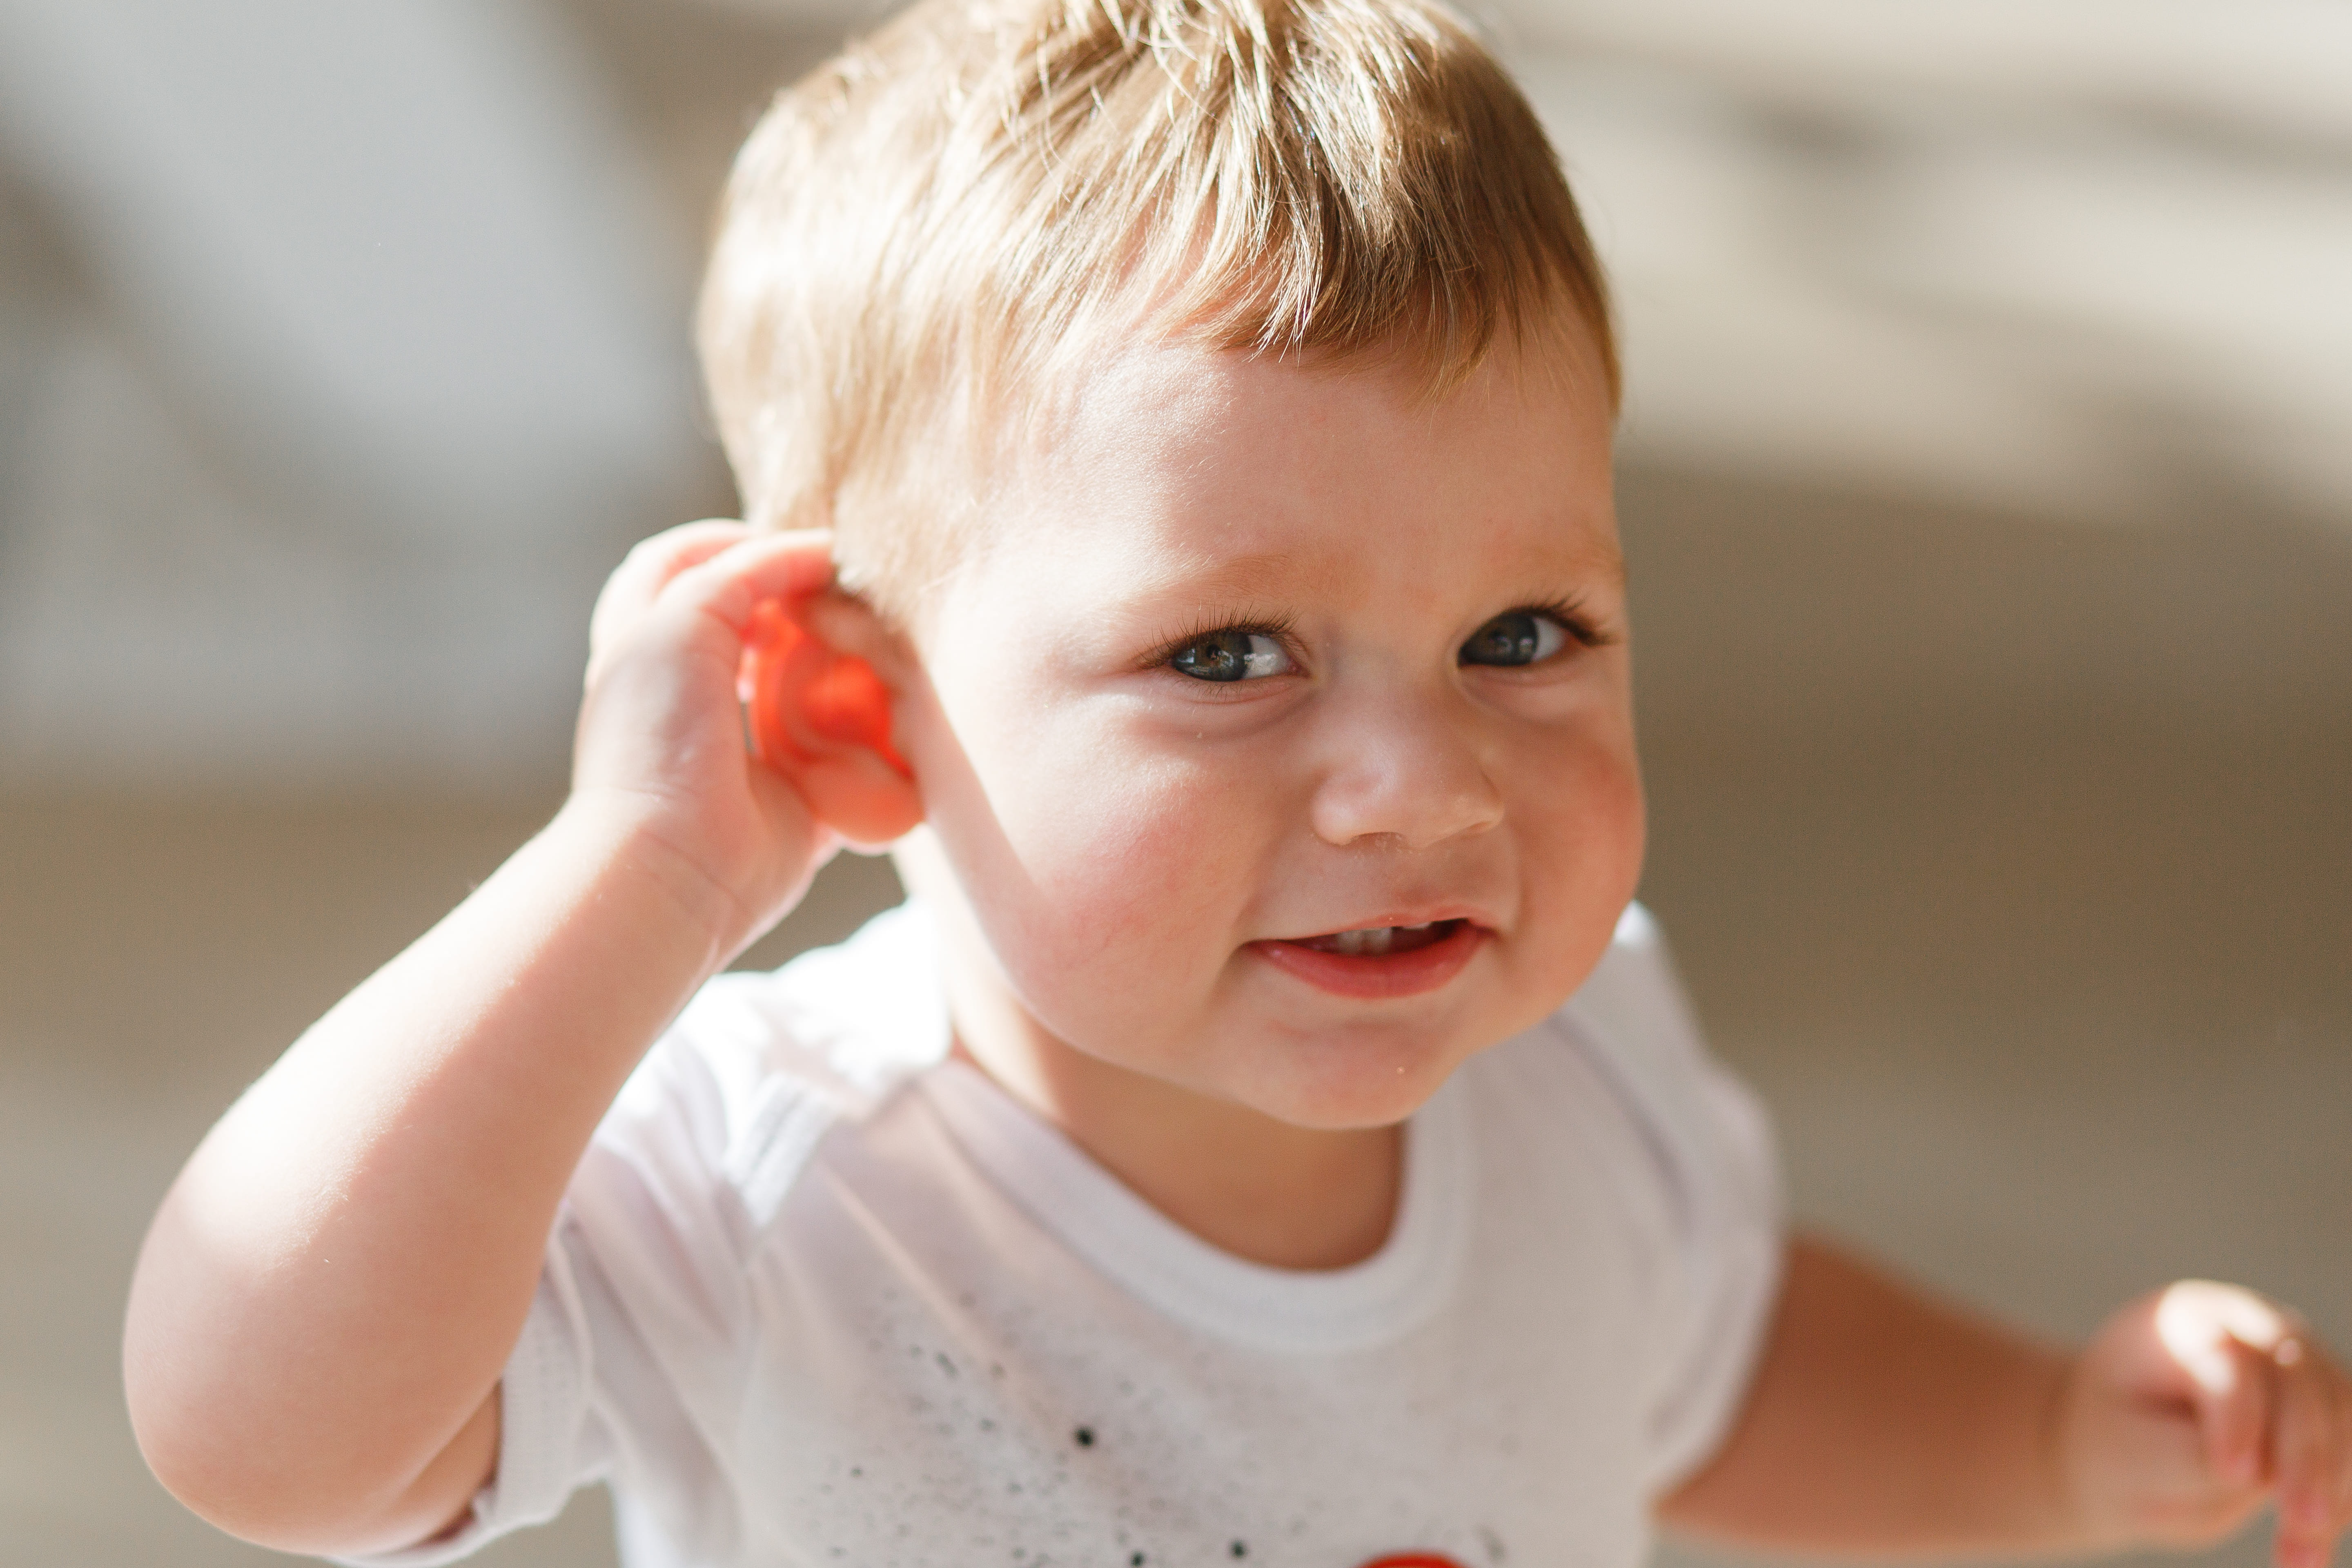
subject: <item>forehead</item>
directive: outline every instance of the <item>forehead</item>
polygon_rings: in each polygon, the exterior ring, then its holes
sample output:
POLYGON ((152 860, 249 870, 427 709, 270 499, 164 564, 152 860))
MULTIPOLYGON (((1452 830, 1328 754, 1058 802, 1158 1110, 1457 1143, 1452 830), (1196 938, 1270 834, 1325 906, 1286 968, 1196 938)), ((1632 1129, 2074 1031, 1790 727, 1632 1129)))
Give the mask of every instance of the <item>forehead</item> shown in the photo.
POLYGON ((1157 343, 1131 346, 1093 369, 1022 434, 996 487, 987 553, 1048 560, 1069 584, 1141 591, 1180 584, 1208 597, 1237 598, 1265 591, 1335 593, 1420 576, 1424 585, 1495 574, 1616 580, 1621 577, 1611 481, 1609 396, 1596 350, 1570 341, 1528 351, 1498 346, 1462 385, 1432 396, 1417 363, 1370 355, 1318 363, 1157 343))

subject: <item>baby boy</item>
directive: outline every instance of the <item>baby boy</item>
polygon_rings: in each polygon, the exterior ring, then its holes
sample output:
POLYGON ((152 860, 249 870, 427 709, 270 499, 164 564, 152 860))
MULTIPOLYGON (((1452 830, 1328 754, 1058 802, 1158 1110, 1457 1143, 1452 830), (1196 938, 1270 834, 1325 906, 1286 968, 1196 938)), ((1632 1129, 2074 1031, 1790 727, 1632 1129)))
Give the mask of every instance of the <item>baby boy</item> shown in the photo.
POLYGON ((648 540, 615 572, 595 611, 572 795, 554 821, 449 916, 329 1013, 223 1118, 162 1207, 132 1289, 125 1364, 136 1429, 163 1482, 223 1528, 281 1548, 417 1564, 451 1560, 609 1478, 632 1564, 1633 1565, 1658 1521, 1757 1549, 2036 1555, 2212 1541, 2273 1500, 2285 1568, 2320 1568, 2352 1507, 2352 1393, 2293 1315, 2242 1289, 2187 1283, 2123 1308, 2085 1349, 2062 1352, 1932 1303, 1834 1249, 1780 1234, 1769 1142, 1752 1101, 1704 1054, 1635 891, 1643 841, 1610 447, 1618 377, 1601 276, 1543 133, 1498 67, 1433 0, 929 0, 782 96, 738 161, 704 300, 703 351, 751 524, 701 522, 648 540), (914 899, 851 941, 767 975, 716 977, 844 844, 891 847, 914 899))

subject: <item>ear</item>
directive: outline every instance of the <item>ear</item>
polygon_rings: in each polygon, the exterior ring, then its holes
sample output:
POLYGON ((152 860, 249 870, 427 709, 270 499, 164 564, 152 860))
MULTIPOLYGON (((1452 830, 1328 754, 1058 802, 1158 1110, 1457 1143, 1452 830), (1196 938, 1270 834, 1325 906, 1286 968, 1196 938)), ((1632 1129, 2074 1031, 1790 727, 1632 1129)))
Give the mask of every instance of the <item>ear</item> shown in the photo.
MULTIPOLYGON (((835 651, 810 630, 810 612, 818 602, 768 600, 754 606, 739 680, 756 754, 762 763, 785 775, 818 818, 856 846, 879 846, 901 836, 923 818, 922 804, 910 769, 892 742, 891 691, 865 658, 835 651)), ((827 619, 838 626, 843 616, 829 604, 827 619)))

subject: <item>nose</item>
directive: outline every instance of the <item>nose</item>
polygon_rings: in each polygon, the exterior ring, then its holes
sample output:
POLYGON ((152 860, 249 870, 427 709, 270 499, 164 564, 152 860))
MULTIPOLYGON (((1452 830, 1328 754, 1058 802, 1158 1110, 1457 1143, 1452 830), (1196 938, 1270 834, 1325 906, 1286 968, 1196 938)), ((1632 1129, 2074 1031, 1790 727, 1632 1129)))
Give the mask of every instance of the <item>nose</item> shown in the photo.
POLYGON ((1420 849, 1492 828, 1503 819, 1504 803, 1478 742, 1477 715, 1436 695, 1421 700, 1392 691, 1360 698, 1348 711, 1330 713, 1324 738, 1324 765, 1311 805, 1311 826, 1318 837, 1339 847, 1387 841, 1395 847, 1420 849))

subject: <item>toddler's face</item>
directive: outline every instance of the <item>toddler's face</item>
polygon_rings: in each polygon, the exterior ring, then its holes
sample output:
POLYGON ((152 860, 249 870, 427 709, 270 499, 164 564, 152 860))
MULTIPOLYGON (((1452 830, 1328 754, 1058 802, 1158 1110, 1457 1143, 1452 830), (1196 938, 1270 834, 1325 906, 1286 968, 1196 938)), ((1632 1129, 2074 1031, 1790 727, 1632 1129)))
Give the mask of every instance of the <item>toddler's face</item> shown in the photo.
POLYGON ((979 542, 917 631, 923 678, 901 700, 900 726, 953 887, 931 889, 964 961, 951 980, 959 1019, 1011 1019, 1034 1050, 1063 1051, 1309 1127, 1377 1126, 1408 1115, 1469 1055, 1533 1023, 1562 1002, 1597 961, 1639 875, 1643 822, 1630 708, 1625 602, 1612 502, 1609 419, 1588 351, 1495 354, 1464 389, 1431 405, 1408 367, 1301 368, 1185 348, 1129 351, 1091 377, 1069 416, 990 491, 979 542))

